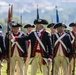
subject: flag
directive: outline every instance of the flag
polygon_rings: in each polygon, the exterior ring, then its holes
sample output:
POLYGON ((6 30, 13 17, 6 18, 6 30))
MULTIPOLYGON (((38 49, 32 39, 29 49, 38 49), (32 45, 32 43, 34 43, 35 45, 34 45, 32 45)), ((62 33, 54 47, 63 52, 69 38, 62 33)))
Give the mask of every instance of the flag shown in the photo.
POLYGON ((37 7, 37 21, 39 19, 39 15, 38 4, 37 7))
POLYGON ((12 22, 11 21, 11 13, 10 8, 9 6, 8 13, 8 23, 12 22))
POLYGON ((13 17, 13 5, 11 5, 11 21, 13 17))
POLYGON ((56 5, 56 23, 60 22, 59 21, 59 17, 57 7, 56 5))
POLYGON ((13 11, 13 5, 10 6, 9 4, 8 15, 8 20, 7 27, 7 31, 10 31, 10 27, 9 23, 12 21, 13 11))

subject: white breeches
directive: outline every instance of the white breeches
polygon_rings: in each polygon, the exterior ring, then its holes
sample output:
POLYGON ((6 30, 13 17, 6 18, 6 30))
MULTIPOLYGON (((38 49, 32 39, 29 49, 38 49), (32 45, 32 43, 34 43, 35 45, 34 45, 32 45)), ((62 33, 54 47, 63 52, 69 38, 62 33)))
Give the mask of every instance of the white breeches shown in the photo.
POLYGON ((30 59, 31 47, 31 45, 29 45, 28 52, 28 56, 25 63, 24 71, 24 75, 27 75, 28 67, 30 59))
POLYGON ((23 65, 24 65, 23 61, 21 57, 11 57, 10 62, 10 75, 14 75, 15 68, 16 62, 17 61, 18 61, 18 65, 20 70, 20 75, 23 75, 23 65))
POLYGON ((47 75, 48 73, 47 62, 47 60, 45 65, 42 64, 43 59, 40 53, 36 53, 35 57, 32 59, 31 66, 31 75, 36 75, 38 67, 39 67, 43 74, 43 75, 47 75))
POLYGON ((62 75, 68 75, 68 62, 69 64, 68 58, 64 57, 66 56, 59 56, 61 55, 57 56, 54 58, 54 75, 59 75, 58 72, 59 74, 59 70, 60 66, 62 66, 63 72, 64 74, 62 75))

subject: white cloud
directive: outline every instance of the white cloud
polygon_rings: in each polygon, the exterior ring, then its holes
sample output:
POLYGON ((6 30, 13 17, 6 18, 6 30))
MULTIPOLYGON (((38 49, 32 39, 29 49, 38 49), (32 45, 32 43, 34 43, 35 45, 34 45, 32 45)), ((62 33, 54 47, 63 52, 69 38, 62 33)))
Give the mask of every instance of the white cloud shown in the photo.
POLYGON ((0 13, 7 12, 9 5, 7 2, 1 1, 0 2, 0 13))
POLYGON ((61 8, 58 8, 59 11, 63 11, 65 9, 61 8))
POLYGON ((7 2, 1 1, 0 2, 0 6, 7 6, 9 4, 7 2))
POLYGON ((56 0, 59 2, 76 2, 76 0, 56 0))
POLYGON ((48 10, 52 10, 56 7, 54 6, 46 6, 45 8, 48 10))
POLYGON ((44 13, 45 11, 46 10, 41 10, 41 13, 44 13))

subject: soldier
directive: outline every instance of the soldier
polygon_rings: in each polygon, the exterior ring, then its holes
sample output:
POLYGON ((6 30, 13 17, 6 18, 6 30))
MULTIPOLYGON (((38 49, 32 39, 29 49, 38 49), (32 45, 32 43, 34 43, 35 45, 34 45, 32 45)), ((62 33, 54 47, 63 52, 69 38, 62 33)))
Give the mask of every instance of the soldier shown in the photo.
MULTIPOLYGON (((1 75, 1 71, 2 65, 1 63, 3 59, 5 56, 5 45, 4 38, 1 30, 0 32, 0 75, 1 75)), ((2 29, 2 25, 0 23, 0 29, 2 29)))
POLYGON ((55 33, 56 31, 57 30, 52 27, 56 24, 54 23, 50 23, 47 27, 48 29, 49 27, 51 31, 51 35, 55 33))
MULTIPOLYGON (((11 51, 10 64, 10 68, 11 66, 10 71, 10 75, 14 75, 15 65, 16 65, 16 61, 18 61, 18 65, 20 69, 20 75, 23 75, 23 67, 24 63, 23 62, 23 58, 25 60, 27 56, 27 45, 26 41, 17 41, 11 40, 12 46, 11 44, 12 48, 11 46, 11 51)), ((15 37, 27 36, 25 34, 25 33, 20 31, 19 28, 23 26, 22 25, 16 22, 11 22, 10 24, 11 28, 11 32, 10 33, 13 39, 15 39, 15 37)), ((10 35, 8 40, 8 35, 6 35, 6 38, 5 38, 7 50, 9 50, 8 47, 9 47, 8 42, 10 38, 10 35)), ((7 53, 8 55, 8 52, 7 53)))
POLYGON ((58 75, 59 71, 60 64, 62 66, 64 73, 63 71, 64 74, 62 75, 68 75, 67 71, 68 73, 68 62, 69 64, 68 58, 71 58, 70 54, 72 53, 72 47, 70 38, 68 34, 64 32, 64 28, 65 28, 64 24, 60 23, 57 23, 54 27, 56 30, 57 28, 57 33, 53 34, 52 37, 51 37, 54 45, 54 49, 53 53, 54 59, 53 57, 54 61, 54 75, 58 75))
MULTIPOLYGON (((51 30, 50 35, 51 35, 55 33, 56 32, 56 28, 55 30, 54 27, 55 23, 52 23, 48 24, 47 28, 50 28, 50 32, 51 30)), ((52 71, 53 63, 50 63, 49 66, 49 75, 50 75, 50 72, 52 75, 52 71), (51 73, 50 71, 51 69, 51 73)), ((53 47, 52 45, 52 49, 53 51, 53 47)), ((52 62, 53 62, 53 61, 52 60, 52 62)))
MULTIPOLYGON (((30 53, 31 49, 30 51, 31 47, 31 43, 30 45, 31 41, 29 39, 28 42, 28 56, 25 63, 25 72, 24 70, 25 74, 26 75, 27 75, 28 66, 29 64, 30 57, 30 53)), ((27 30, 26 34, 28 35, 32 32, 32 28, 36 27, 35 26, 30 24, 27 24, 23 27, 27 30)))
MULTIPOLYGON (((19 40, 29 40, 30 38, 31 42, 31 53, 30 58, 31 56, 30 60, 31 68, 31 75, 36 75, 38 67, 39 67, 43 74, 43 75, 47 75, 49 71, 48 70, 48 63, 51 61, 52 55, 51 42, 50 37, 48 31, 47 33, 43 26, 44 25, 48 24, 48 22, 46 20, 42 19, 37 19, 39 20, 35 20, 34 23, 36 26, 36 31, 32 32, 26 37, 17 38, 17 37, 14 39, 19 40)), ((12 38, 11 36, 10 38, 12 38)))
MULTIPOLYGON (((69 27, 72 27, 72 31, 70 32, 71 42, 73 49, 74 50, 75 44, 74 44, 76 36, 76 23, 71 23, 70 22, 69 27)), ((69 66, 69 75, 73 75, 72 72, 73 74, 74 64, 74 58, 72 58, 70 63, 69 66)), ((72 52, 74 53, 74 51, 72 52)), ((72 55, 72 57, 73 57, 73 56, 72 55)))

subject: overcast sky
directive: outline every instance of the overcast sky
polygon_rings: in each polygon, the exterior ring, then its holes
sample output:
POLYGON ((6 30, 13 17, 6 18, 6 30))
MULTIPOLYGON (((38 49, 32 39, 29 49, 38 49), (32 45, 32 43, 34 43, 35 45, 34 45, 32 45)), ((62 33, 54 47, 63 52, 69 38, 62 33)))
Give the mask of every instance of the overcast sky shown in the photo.
MULTIPOLYGON (((52 15, 51 11, 52 12, 54 13, 55 6, 58 6, 58 9, 61 22, 64 21, 62 22, 67 21, 65 22, 69 24, 70 22, 74 22, 75 21, 76 23, 76 15, 75 17, 76 13, 75 15, 76 11, 76 0, 0 0, 0 15, 1 17, 1 13, 6 12, 6 14, 7 14, 9 6, 9 4, 13 4, 13 8, 14 14, 16 12, 20 13, 24 13, 27 15, 26 13, 24 12, 30 13, 34 10, 38 9, 37 8, 37 6, 38 4, 38 8, 41 10, 39 10, 40 14, 40 18, 42 15, 42 19, 44 16, 47 17, 48 17, 52 15), (44 15, 42 14, 46 12, 47 11, 51 14, 49 15, 46 14, 47 16, 44 15)), ((31 17, 31 19, 33 19, 34 21, 35 17, 31 17)), ((27 19, 29 22, 30 19, 30 15, 29 18, 27 19)), ((24 18, 22 19, 25 19, 25 16, 22 17, 24 18)), ((52 17, 54 17, 53 15, 52 17)))
POLYGON ((14 11, 17 12, 24 12, 25 11, 30 12, 35 9, 36 9, 37 3, 39 6, 39 8, 45 11, 46 10, 53 10, 56 5, 59 6, 60 10, 64 10, 64 8, 71 8, 76 7, 76 0, 0 0, 0 13, 5 12, 7 12, 8 8, 9 3, 10 4, 13 4, 14 6, 14 11))

